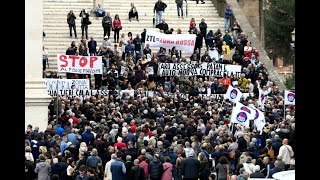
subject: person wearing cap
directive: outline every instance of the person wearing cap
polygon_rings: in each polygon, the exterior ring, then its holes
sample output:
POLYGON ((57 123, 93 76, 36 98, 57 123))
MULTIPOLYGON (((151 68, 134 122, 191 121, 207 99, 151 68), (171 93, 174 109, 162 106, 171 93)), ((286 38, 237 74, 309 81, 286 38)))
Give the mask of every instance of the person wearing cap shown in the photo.
POLYGON ((76 177, 75 180, 89 179, 88 178, 88 177, 86 173, 86 166, 85 165, 81 165, 79 168, 79 173, 76 177))
POLYGON ((189 157, 185 159, 182 163, 181 174, 183 179, 194 180, 198 180, 199 171, 200 167, 200 161, 195 157, 195 153, 192 151, 189 152, 189 157))

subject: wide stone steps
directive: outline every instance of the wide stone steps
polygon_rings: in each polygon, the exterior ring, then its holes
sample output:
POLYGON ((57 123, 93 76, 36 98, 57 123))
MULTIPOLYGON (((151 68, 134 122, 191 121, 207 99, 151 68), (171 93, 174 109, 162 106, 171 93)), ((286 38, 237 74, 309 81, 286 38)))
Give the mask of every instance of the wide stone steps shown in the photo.
MULTIPOLYGON (((91 12, 93 4, 92 0, 44 0, 43 4, 43 18, 44 30, 47 36, 44 39, 44 45, 47 49, 49 53, 49 67, 46 71, 57 71, 56 54, 64 54, 72 40, 79 44, 81 35, 81 19, 78 15, 83 8, 88 12, 90 12, 90 19, 93 23, 88 27, 89 37, 93 36, 96 41, 98 46, 101 46, 103 41, 103 29, 101 25, 102 18, 96 19, 95 14, 91 12), (76 24, 78 39, 73 38, 69 38, 69 29, 66 21, 67 13, 72 9, 77 17, 76 24)), ((198 26, 202 18, 205 18, 209 30, 215 31, 219 28, 223 30, 224 22, 223 17, 219 17, 216 9, 211 1, 206 1, 206 4, 198 4, 194 1, 188 1, 188 17, 184 17, 184 19, 178 18, 177 13, 176 5, 174 0, 162 0, 168 5, 163 16, 170 27, 175 29, 180 28, 184 34, 189 30, 189 23, 191 18, 194 17, 198 26)), ((109 11, 113 19, 115 14, 119 14, 122 23, 123 29, 120 33, 120 36, 123 32, 127 37, 127 32, 132 32, 134 37, 137 34, 141 34, 144 28, 159 31, 159 29, 153 27, 152 19, 153 17, 153 8, 156 0, 150 1, 135 0, 134 3, 139 13, 139 23, 134 18, 130 23, 128 19, 128 12, 130 8, 130 1, 124 0, 104 0, 103 6, 108 13, 109 11)), ((151 47, 152 53, 156 53, 160 49, 156 47, 151 47)), ((182 52, 182 55, 188 58, 192 54, 190 53, 182 52)), ((57 73, 64 78, 66 77, 65 73, 57 73)), ((111 40, 113 46, 113 32, 111 32, 111 40)), ((185 3, 184 1, 183 7, 184 13, 186 12, 185 3)), ((205 45, 201 51, 205 52, 205 45)), ((92 75, 92 82, 94 85, 94 79, 92 75)))

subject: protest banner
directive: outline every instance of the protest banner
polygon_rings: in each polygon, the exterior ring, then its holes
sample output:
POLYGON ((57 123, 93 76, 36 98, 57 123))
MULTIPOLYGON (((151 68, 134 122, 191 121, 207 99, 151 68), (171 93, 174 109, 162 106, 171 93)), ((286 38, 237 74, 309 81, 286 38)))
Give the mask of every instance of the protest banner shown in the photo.
POLYGON ((79 90, 89 90, 90 88, 90 84, 88 79, 50 79, 47 78, 43 79, 48 91, 61 90, 72 90, 70 89, 79 90))
POLYGON ((134 90, 121 90, 120 93, 120 97, 124 94, 122 93, 127 93, 132 97, 134 97, 134 90))
POLYGON ((102 56, 81 56, 67 55, 63 55, 57 54, 58 73, 59 72, 64 72, 82 74, 102 74, 102 56))
POLYGON ((70 97, 79 96, 94 96, 98 94, 105 96, 107 96, 109 95, 109 91, 103 90, 49 90, 48 93, 51 96, 72 96, 70 97))
POLYGON ((238 77, 240 77, 241 71, 241 66, 239 65, 230 65, 215 63, 199 63, 195 64, 193 63, 189 64, 175 63, 159 63, 158 68, 158 75, 161 76, 177 76, 175 75, 183 76, 206 76, 223 77, 223 74, 226 73, 229 75, 233 74, 231 73, 236 73, 238 77), (227 66, 232 66, 230 67, 227 66))
POLYGON ((162 47, 167 49, 171 49, 174 47, 178 50, 187 51, 185 52, 193 53, 196 39, 196 35, 194 34, 166 34, 154 31, 149 30, 148 29, 146 33, 145 44, 150 44, 150 47, 162 47))

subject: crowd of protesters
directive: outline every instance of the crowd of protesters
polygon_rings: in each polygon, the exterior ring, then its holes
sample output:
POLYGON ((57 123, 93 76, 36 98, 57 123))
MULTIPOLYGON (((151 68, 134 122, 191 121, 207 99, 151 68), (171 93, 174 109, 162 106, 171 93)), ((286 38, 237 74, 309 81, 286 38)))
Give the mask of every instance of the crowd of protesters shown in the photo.
MULTIPOLYGON (((201 53, 196 49, 191 57, 185 57, 174 48, 169 50, 161 47, 158 52, 153 52, 145 42, 145 30, 140 34, 122 34, 118 43, 109 41, 110 32, 105 32, 105 39, 98 51, 92 42, 83 36, 78 43, 73 41, 65 54, 74 55, 95 55, 103 57, 103 75, 95 74, 93 89, 109 90, 109 96, 64 97, 54 98, 48 107, 49 111, 47 130, 28 125, 25 135, 25 179, 40 180, 54 179, 137 180, 217 180, 232 179, 245 180, 250 177, 263 178, 271 178, 274 173, 295 169, 294 153, 295 149, 295 107, 283 105, 283 94, 269 76, 267 70, 259 59, 258 51, 251 46, 250 39, 242 32, 228 35, 230 29, 226 29, 225 36, 220 32, 207 31, 201 22, 199 34, 209 38, 204 38, 208 51, 201 53), (188 63, 192 61, 242 65, 242 76, 207 77, 203 76, 187 77, 180 76, 164 77, 157 75, 159 62, 188 63), (262 131, 253 125, 246 127, 239 124, 230 123, 233 103, 226 99, 216 99, 209 96, 199 96, 199 94, 225 94, 229 85, 235 86, 243 92, 251 93, 247 98, 241 98, 240 102, 245 105, 252 105, 262 110, 265 116, 266 124, 262 131), (229 50, 235 51, 231 60, 211 58, 208 54, 209 49, 218 51, 219 57, 229 50), (263 89, 266 100, 263 108, 257 103, 259 88, 263 89), (134 90, 134 97, 127 93, 119 94, 118 90, 134 90), (150 75, 146 72, 147 67, 153 67, 154 74, 150 75), (145 91, 152 91, 154 96, 150 96, 145 91), (121 74, 121 66, 126 68, 121 74)), ((77 74, 67 73, 67 78, 91 78, 90 74, 77 74)), ((48 78, 61 78, 52 71, 49 75, 43 74, 48 78)), ((177 33, 184 33, 178 28, 177 33)))

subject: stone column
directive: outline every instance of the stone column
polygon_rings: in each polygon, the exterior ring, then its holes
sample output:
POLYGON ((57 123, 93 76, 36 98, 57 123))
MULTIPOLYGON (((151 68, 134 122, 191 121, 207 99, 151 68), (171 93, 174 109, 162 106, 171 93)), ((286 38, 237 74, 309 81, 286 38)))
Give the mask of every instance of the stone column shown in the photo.
POLYGON ((28 124, 30 124, 34 127, 39 125, 40 131, 45 131, 48 123, 48 106, 51 99, 43 82, 42 75, 42 45, 43 23, 43 0, 25 0, 25 65, 25 129, 28 124))

